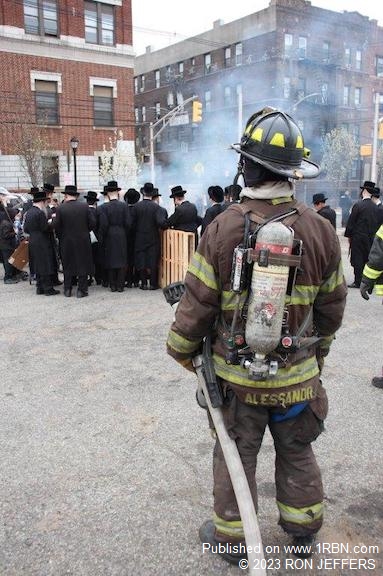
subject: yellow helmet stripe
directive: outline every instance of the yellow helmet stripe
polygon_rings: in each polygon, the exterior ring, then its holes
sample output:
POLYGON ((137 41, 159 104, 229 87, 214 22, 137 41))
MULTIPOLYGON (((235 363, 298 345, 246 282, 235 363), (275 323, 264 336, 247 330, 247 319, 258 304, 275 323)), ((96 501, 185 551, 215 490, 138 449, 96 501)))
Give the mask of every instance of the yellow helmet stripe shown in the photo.
POLYGON ((271 145, 282 147, 285 147, 285 138, 283 134, 281 133, 276 132, 271 139, 270 142, 271 145))

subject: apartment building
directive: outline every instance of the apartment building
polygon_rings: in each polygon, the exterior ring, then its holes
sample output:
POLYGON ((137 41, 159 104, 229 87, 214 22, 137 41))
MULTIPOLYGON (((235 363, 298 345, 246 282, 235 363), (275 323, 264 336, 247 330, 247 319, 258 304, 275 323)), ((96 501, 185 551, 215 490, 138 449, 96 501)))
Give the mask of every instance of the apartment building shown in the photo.
POLYGON ((21 158, 38 164, 40 172, 39 185, 47 181, 61 188, 74 181, 73 154, 70 143, 73 137, 78 140, 76 155, 78 188, 99 190, 103 185, 99 175, 100 159, 104 149, 108 149, 117 142, 131 167, 135 166, 133 84, 134 55, 132 45, 132 23, 131 0, 104 0, 100 1, 68 0, 0 0, 0 70, 1 74, 0 95, 0 185, 10 189, 30 188, 31 184, 28 170, 21 166, 21 158))
MULTIPOLYGON (((383 29, 373 20, 356 12, 336 12, 316 7, 307 0, 271 0, 269 7, 227 24, 215 21, 212 29, 168 47, 155 51, 148 47, 146 53, 136 58, 134 75, 136 135, 136 151, 147 161, 153 148, 155 173, 158 180, 166 185, 180 179, 186 185, 198 187, 217 183, 225 185, 231 182, 236 170, 237 155, 228 149, 231 143, 238 142, 248 116, 266 105, 280 108, 292 114, 302 129, 313 160, 321 161, 323 136, 336 127, 344 127, 353 134, 360 145, 371 143, 373 135, 375 100, 383 91, 383 29), (202 103, 202 122, 193 123, 191 102, 174 118, 156 137, 156 131, 163 126, 160 119, 169 111, 195 94, 202 103)), ((371 158, 365 157, 355 162, 351 172, 342 184, 357 193, 360 181, 370 176, 371 158)), ((305 199, 317 189, 323 192, 324 180, 301 183, 305 199)))

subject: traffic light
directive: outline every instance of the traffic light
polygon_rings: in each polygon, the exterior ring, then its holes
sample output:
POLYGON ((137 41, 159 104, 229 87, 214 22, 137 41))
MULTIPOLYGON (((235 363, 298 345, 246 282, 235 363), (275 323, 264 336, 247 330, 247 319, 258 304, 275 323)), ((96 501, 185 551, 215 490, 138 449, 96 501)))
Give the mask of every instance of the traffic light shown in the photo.
POLYGON ((200 101, 196 100, 192 102, 192 122, 195 123, 200 123, 202 120, 202 104, 200 101))

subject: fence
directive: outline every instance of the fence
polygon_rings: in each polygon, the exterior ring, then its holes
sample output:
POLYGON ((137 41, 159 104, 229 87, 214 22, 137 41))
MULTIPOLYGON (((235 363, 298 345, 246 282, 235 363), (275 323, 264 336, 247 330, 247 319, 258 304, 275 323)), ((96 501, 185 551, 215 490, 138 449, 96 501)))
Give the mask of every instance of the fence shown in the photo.
POLYGON ((183 281, 189 264, 195 250, 195 234, 177 230, 168 229, 163 232, 162 237, 162 250, 159 277, 159 282, 161 289, 171 283, 179 281, 183 281))

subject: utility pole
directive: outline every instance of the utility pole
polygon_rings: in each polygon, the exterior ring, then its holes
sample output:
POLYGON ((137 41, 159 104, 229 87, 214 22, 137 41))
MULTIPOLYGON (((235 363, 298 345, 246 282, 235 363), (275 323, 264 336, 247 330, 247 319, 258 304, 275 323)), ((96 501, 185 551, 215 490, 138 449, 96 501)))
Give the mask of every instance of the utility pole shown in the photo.
POLYGON ((377 161, 378 133, 379 125, 379 113, 380 93, 376 92, 375 95, 375 110, 374 114, 373 135, 372 153, 371 170, 371 181, 376 182, 377 166, 376 167, 377 161))
POLYGON ((195 95, 185 100, 182 104, 177 106, 171 110, 160 119, 154 123, 150 121, 149 128, 150 152, 150 162, 151 182, 155 185, 155 173, 154 150, 154 142, 159 135, 169 124, 174 116, 176 116, 184 107, 187 104, 198 98, 199 96, 195 95), (161 125, 161 127, 155 133, 155 129, 161 125))

